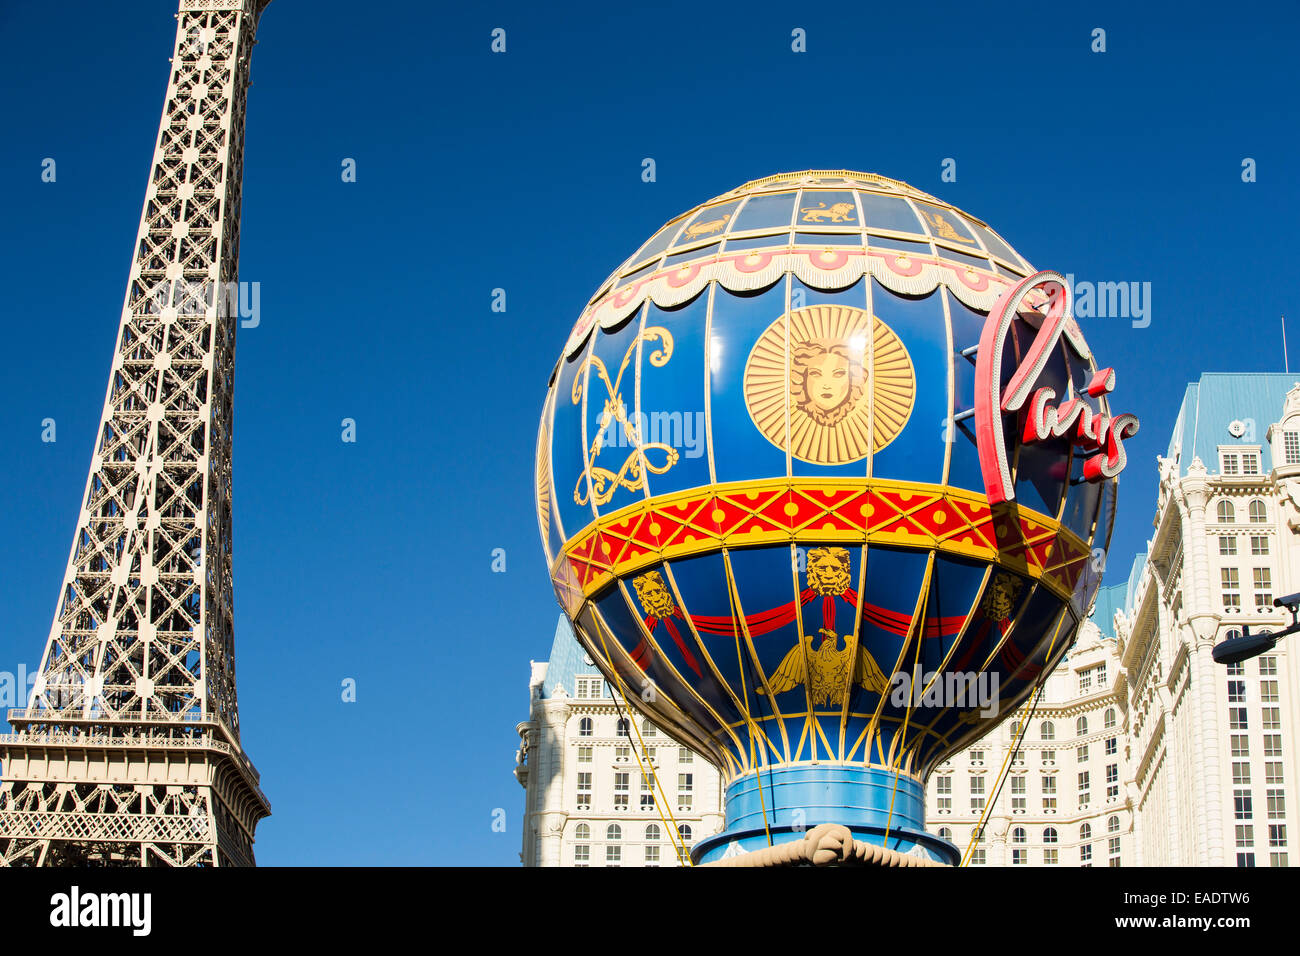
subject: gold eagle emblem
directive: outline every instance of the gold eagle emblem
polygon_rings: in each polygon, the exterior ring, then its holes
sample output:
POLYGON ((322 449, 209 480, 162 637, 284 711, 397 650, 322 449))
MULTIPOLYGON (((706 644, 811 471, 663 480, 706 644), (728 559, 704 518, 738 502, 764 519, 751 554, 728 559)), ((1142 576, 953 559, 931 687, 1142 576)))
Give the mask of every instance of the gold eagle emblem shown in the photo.
MULTIPOLYGON (((882 695, 889 684, 885 676, 866 649, 858 646, 856 661, 851 660, 851 647, 838 648, 838 636, 832 629, 820 628, 822 639, 817 648, 813 648, 814 635, 809 634, 787 654, 769 681, 773 694, 782 693, 801 684, 807 684, 813 706, 843 707, 846 692, 852 683, 882 695)), ((763 688, 757 688, 760 694, 767 692, 763 688)))

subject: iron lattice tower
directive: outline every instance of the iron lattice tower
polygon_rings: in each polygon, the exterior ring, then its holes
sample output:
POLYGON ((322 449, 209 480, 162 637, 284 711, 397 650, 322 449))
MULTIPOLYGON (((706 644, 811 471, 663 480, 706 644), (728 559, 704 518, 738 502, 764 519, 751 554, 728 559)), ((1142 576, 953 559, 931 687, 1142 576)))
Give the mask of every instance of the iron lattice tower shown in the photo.
POLYGON ((181 0, 172 65, 101 422, 67 570, 29 707, 8 714, 15 733, 0 736, 0 865, 254 865, 254 826, 271 812, 254 767, 240 746, 232 625, 231 448, 239 225, 246 96, 256 25, 269 0, 181 0))

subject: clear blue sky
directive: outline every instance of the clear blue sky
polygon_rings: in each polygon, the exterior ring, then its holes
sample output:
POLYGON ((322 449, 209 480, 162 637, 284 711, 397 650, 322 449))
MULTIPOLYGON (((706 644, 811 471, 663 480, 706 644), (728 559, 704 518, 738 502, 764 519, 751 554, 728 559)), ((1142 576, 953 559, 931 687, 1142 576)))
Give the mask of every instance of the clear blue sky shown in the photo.
MULTIPOLYGON (((867 169, 907 181, 986 219, 1034 264, 1093 280, 1152 282, 1152 324, 1140 330, 1119 319, 1081 320, 1098 358, 1118 369, 1117 405, 1142 417, 1123 484, 1111 566, 1123 569, 1151 532, 1155 454, 1164 450, 1185 383, 1204 370, 1282 370, 1279 313, 1292 312, 1291 354, 1300 369, 1300 305, 1293 294, 1300 216, 1293 4, 1236 10, 1194 5, 873 4, 824 9, 772 3, 736 10, 701 3, 558 10, 548 4, 474 5, 275 0, 264 16, 253 63, 244 183, 241 279, 261 282, 261 327, 239 332, 235 441, 235 607, 243 736, 276 812, 257 832, 261 864, 517 863, 523 793, 512 777, 516 722, 527 717, 528 659, 547 655, 557 612, 538 543, 531 498, 533 441, 547 376, 578 312, 601 280, 667 218, 753 177, 807 167, 867 169), (491 29, 507 29, 507 54, 489 52, 491 29), (343 678, 358 680, 359 701, 340 702, 343 678), (1258 183, 1241 182, 1242 158, 1258 161, 1258 183), (342 418, 357 420, 357 444, 340 441, 342 418), (1092 28, 1107 30, 1107 53, 1090 52, 1092 28), (358 182, 340 182, 343 158, 357 159, 358 182), (808 53, 790 52, 793 28, 806 29, 808 53), (490 311, 493 288, 507 289, 507 313, 490 311), (658 182, 641 182, 642 158, 656 159, 658 182), (506 549, 507 573, 491 573, 492 549, 506 549), (957 182, 939 181, 944 158, 957 159, 957 182), (506 834, 490 829, 495 807, 508 810, 506 834)), ((36 665, 47 635, 92 450, 166 80, 175 22, 173 0, 68 3, 0 5, 0 260, 6 294, 0 435, 3 447, 0 577, 0 670, 36 665), (41 419, 57 420, 57 443, 41 443, 41 419), (57 183, 40 182, 43 158, 57 160, 57 183)))

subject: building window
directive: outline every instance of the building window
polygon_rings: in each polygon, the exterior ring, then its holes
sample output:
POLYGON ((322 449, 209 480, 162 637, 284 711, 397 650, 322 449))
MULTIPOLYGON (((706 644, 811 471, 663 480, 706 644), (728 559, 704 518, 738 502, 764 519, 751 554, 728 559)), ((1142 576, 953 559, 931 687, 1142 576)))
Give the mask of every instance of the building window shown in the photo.
MULTIPOLYGON (((1264 748, 1264 755, 1267 757, 1282 757, 1281 734, 1266 734, 1263 736, 1264 748)), ((1234 749, 1234 756, 1236 755, 1234 749)))
POLYGON ((940 812, 951 812, 951 808, 952 800, 951 796, 952 790, 952 778, 949 776, 940 776, 936 778, 937 808, 940 812))
POLYGON ((1055 765, 1055 755, 1056 751, 1053 749, 1046 749, 1041 752, 1041 762, 1045 765, 1055 765))
POLYGON ((578 844, 574 846, 574 862, 576 867, 584 867, 589 865, 590 857, 590 846, 585 844, 578 844))
POLYGON ((1262 680, 1260 683, 1260 700, 1264 703, 1277 703, 1279 700, 1278 680, 1262 680))
MULTIPOLYGON (((1234 757, 1249 757, 1249 740, 1248 735, 1242 734, 1234 734, 1230 736, 1231 744, 1231 755, 1234 757)), ((1266 746, 1268 738, 1266 734, 1265 738, 1266 746)))
POLYGON ((1045 848, 1043 852, 1043 861, 1044 865, 1058 865, 1058 850, 1055 848, 1045 848))
POLYGON ((1286 464, 1300 464, 1300 431, 1293 431, 1289 430, 1284 432, 1284 456, 1286 464))
POLYGON ((1253 575, 1255 595, 1255 606, 1258 608, 1271 607, 1273 599, 1270 568, 1253 568, 1253 575))
POLYGON ((985 805, 985 783, 983 775, 977 775, 970 778, 970 807, 973 812, 983 811, 985 805))
POLYGON ((1226 476, 1235 476, 1240 474, 1240 460, 1237 453, 1221 452, 1221 473, 1226 476))
POLYGON ((1245 703, 1245 680, 1228 680, 1228 699, 1229 703, 1245 703))
POLYGON ((693 804, 693 774, 687 773, 682 773, 678 775, 678 807, 679 811, 691 811, 693 804))
POLYGON ((1117 754, 1117 737, 1108 737, 1105 742, 1105 756, 1112 756, 1117 754))
POLYGON ((1025 812, 1026 806, 1027 781, 1024 776, 1019 775, 1011 777, 1012 807, 1012 812, 1025 812))
POLYGON ((1269 540, 1267 536, 1251 536, 1251 551, 1252 555, 1267 555, 1270 553, 1269 540))
POLYGON ((1241 455, 1242 475, 1257 475, 1260 473, 1259 468, 1259 454, 1252 452, 1248 452, 1241 455))
POLYGON ((1227 500, 1221 500, 1217 506, 1218 522, 1224 524, 1232 524, 1235 520, 1235 509, 1231 502, 1227 500))
POLYGON ((1119 795, 1118 778, 1118 764, 1110 764, 1106 766, 1106 784, 1107 782, 1106 795, 1107 799, 1117 799, 1119 795))
POLYGON ((1280 786, 1284 783, 1283 776, 1283 765, 1281 761, 1266 761, 1265 766, 1266 778, 1265 782, 1270 785, 1276 785, 1280 786))
POLYGON ((616 762, 628 762, 630 759, 630 748, 627 746, 615 746, 615 758, 616 762))
POLYGON ((689 862, 689 854, 693 837, 693 832, 691 826, 687 824, 682 824, 677 827, 680 846, 679 855, 679 859, 683 866, 689 862))
POLYGON ((1280 708, 1273 706, 1261 708, 1262 727, 1266 730, 1281 730, 1280 715, 1280 708))
POLYGON ((1281 789, 1269 789, 1267 792, 1267 815, 1269 819, 1284 819, 1286 814, 1285 811, 1285 791, 1281 789))
POLYGON ((1055 812, 1056 808, 1056 781, 1055 777, 1049 776, 1042 776, 1041 782, 1043 797, 1043 807, 1044 811, 1055 812))
POLYGON ((1229 723, 1229 729, 1242 730, 1248 729, 1247 707, 1228 707, 1229 723))
POLYGON ((1023 844, 1027 842, 1027 831, 1021 827, 1017 827, 1013 830, 1012 837, 1012 842, 1018 844, 1023 844))
POLYGON ((1080 853, 1080 865, 1083 867, 1091 867, 1092 863, 1092 849, 1091 844, 1081 844, 1079 851, 1080 853))
POLYGON ((657 727, 648 720, 643 720, 641 731, 644 737, 650 737, 657 736, 657 727))
POLYGON ((1115 727, 1117 721, 1115 708, 1107 708, 1104 715, 1104 729, 1110 729, 1115 727))
POLYGON ((1255 858, 1253 853, 1237 853, 1237 867, 1255 867, 1255 858))
POLYGON ((1236 785, 1250 785, 1250 764, 1246 761, 1233 761, 1233 783, 1236 785))
POLYGON ((1266 676, 1273 676, 1277 674, 1277 662, 1275 657, 1270 655, 1259 657, 1259 669, 1261 677, 1266 676))
POLYGON ((1118 865, 1116 859, 1121 855, 1121 837, 1116 836, 1108 838, 1108 854, 1110 858, 1110 865, 1114 866, 1118 865))
POLYGON ((984 752, 981 750, 973 750, 968 752, 971 765, 983 765, 984 761, 984 752))
POLYGON ((626 718, 619 718, 617 725, 617 735, 621 737, 629 737, 629 724, 626 718))
POLYGON ((1285 824, 1269 824, 1269 847, 1287 847, 1286 827, 1285 824))
POLYGON ((1253 825, 1247 824, 1237 824, 1235 827, 1235 844, 1237 848, 1250 848, 1254 845, 1253 825))
POLYGON ((660 861, 660 847, 656 845, 647 845, 645 848, 645 864, 648 866, 658 866, 660 861))
POLYGON ((590 746, 581 746, 577 748, 578 752, 578 756, 577 758, 579 763, 589 763, 593 762, 593 748, 590 746))
POLYGON ((1080 828, 1080 840, 1085 842, 1092 840, 1092 826, 1088 823, 1083 823, 1080 828))
POLYGON ((1082 716, 1076 720, 1076 736, 1085 736, 1088 732, 1088 722, 1086 717, 1082 716))
POLYGON ((652 765, 656 763, 657 759, 657 748, 653 747, 645 747, 644 754, 646 762, 652 765))
POLYGON ((577 802, 579 810, 589 810, 591 804, 592 776, 592 772, 580 772, 577 776, 577 802))
POLYGON ((579 727, 579 736, 586 737, 593 736, 593 723, 592 719, 588 717, 585 717, 580 720, 579 727))
POLYGON ((1235 536, 1229 535, 1221 535, 1219 538, 1219 552, 1221 556, 1235 556, 1237 553, 1237 542, 1235 536))
POLYGON ((616 824, 609 824, 606 831, 606 839, 609 841, 617 841, 622 839, 622 830, 620 825, 615 823, 616 824))
POLYGON ((1044 721, 1041 725, 1040 729, 1041 733, 1041 739, 1044 741, 1052 741, 1055 739, 1054 732, 1054 724, 1050 721, 1044 721))
POLYGON ((606 866, 619 866, 621 863, 621 846, 616 844, 610 844, 605 847, 605 860, 606 866))
POLYGON ((614 803, 615 809, 627 809, 629 804, 630 780, 630 772, 616 772, 614 776, 614 803))
POLYGON ((684 747, 679 749, 679 763, 684 764, 693 763, 694 752, 689 749, 684 747))
POLYGON ((986 865, 986 860, 987 856, 985 848, 977 848, 972 851, 970 859, 970 865, 981 866, 986 865))
POLYGON ((1107 827, 1107 833, 1118 833, 1120 829, 1120 820, 1118 816, 1112 816, 1108 818, 1107 827))
POLYGON ((640 809, 646 811, 655 809, 654 781, 651 775, 642 773, 641 778, 640 809))
POLYGON ((1221 575, 1222 599, 1225 608, 1233 608, 1240 607, 1239 578, 1238 570, 1234 568, 1221 568, 1221 575))
POLYGON ((1108 674, 1106 666, 1103 664, 1094 668, 1097 683, 1098 687, 1104 687, 1108 686, 1108 674))
POLYGON ((1264 523, 1267 519, 1267 512, 1265 504, 1262 500, 1256 499, 1250 502, 1249 507, 1249 514, 1251 523, 1264 523))
POLYGON ((1092 672, 1089 668, 1088 670, 1083 670, 1078 673, 1078 691, 1080 695, 1087 693, 1091 689, 1092 677, 1092 672))
POLYGON ((1044 844, 1054 844, 1058 843, 1058 831, 1053 827, 1048 827, 1044 829, 1043 840, 1044 844))
POLYGON ((1284 852, 1272 852, 1270 855, 1270 867, 1288 867, 1288 855, 1284 852))
POLYGON ((1252 798, 1250 790, 1234 790, 1234 813, 1235 819, 1242 820, 1249 820, 1253 818, 1252 798))
POLYGON ((1084 771, 1078 773, 1078 801, 1080 805, 1087 805, 1090 801, 1090 772, 1084 771))

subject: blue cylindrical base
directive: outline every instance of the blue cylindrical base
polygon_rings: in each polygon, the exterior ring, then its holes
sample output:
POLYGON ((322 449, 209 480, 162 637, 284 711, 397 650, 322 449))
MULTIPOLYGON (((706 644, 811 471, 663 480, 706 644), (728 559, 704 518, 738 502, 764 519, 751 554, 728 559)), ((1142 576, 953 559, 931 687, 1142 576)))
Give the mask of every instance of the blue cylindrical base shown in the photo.
POLYGON ((920 780, 882 768, 817 765, 766 769, 737 778, 726 788, 724 832, 700 841, 691 852, 695 863, 707 862, 769 846, 769 832, 772 845, 799 840, 808 829, 826 822, 848 826, 855 839, 905 853, 918 853, 937 861, 958 865, 961 856, 955 845, 924 831, 924 787, 920 780))

